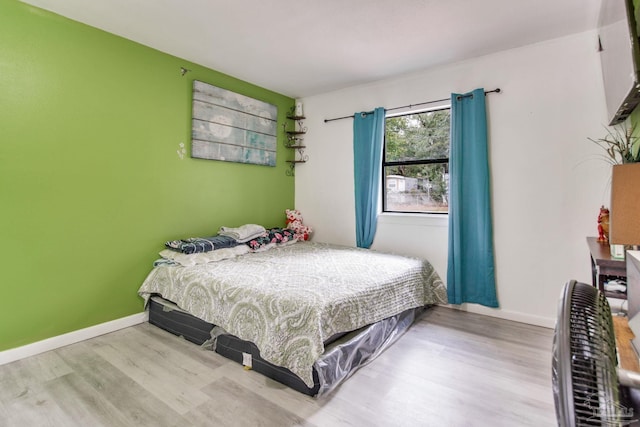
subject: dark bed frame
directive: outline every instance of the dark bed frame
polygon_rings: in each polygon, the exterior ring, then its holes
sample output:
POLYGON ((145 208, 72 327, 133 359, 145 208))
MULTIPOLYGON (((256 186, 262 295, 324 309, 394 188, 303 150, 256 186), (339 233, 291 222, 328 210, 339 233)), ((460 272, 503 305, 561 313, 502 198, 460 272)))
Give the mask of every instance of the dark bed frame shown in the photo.
MULTIPOLYGON (((426 307, 411 309, 392 317, 352 332, 333 336, 325 344, 325 352, 321 358, 321 363, 316 363, 313 368, 314 387, 310 387, 297 376, 289 370, 266 361, 260 357, 260 351, 254 343, 242 340, 230 334, 217 335, 213 349, 221 355, 242 365, 246 356, 251 355, 251 369, 256 371, 295 390, 310 396, 322 395, 329 392, 359 368, 374 359, 404 333, 426 307), (320 373, 317 366, 322 366, 320 373), (323 381, 319 380, 322 374, 323 381)), ((212 331, 216 326, 183 311, 171 302, 154 295, 148 300, 149 323, 201 346, 212 340, 212 331)))

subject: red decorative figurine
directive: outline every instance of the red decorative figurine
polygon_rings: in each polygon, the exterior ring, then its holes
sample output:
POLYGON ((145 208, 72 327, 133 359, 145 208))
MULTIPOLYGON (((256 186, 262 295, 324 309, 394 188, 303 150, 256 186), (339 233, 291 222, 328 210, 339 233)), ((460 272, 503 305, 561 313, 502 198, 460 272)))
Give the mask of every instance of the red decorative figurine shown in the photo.
POLYGON ((609 239, 609 210, 602 205, 598 217, 598 237, 597 241, 603 243, 608 243, 609 239))

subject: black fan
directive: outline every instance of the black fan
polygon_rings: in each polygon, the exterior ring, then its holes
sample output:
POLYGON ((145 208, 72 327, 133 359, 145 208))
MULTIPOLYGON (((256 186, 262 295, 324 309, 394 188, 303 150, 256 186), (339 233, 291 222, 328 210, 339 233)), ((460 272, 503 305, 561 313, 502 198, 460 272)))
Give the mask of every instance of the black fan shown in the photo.
POLYGON ((624 379, 625 385, 634 385, 635 374, 617 370, 617 353, 610 307, 606 297, 593 286, 571 280, 565 285, 559 304, 553 346, 552 374, 555 405, 558 423, 561 427, 586 426, 626 426, 635 421, 633 411, 625 400, 619 386, 620 379, 624 379))

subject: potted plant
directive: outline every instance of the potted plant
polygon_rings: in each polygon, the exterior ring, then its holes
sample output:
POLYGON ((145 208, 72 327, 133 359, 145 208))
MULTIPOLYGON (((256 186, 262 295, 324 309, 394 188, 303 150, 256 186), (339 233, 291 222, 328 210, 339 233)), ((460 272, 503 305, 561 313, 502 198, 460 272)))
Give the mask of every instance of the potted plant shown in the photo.
POLYGON ((629 126, 625 123, 607 128, 607 135, 603 138, 596 139, 588 138, 588 139, 604 149, 607 154, 602 156, 613 165, 640 162, 640 137, 636 135, 636 124, 634 123, 629 126))
POLYGON ((608 239, 611 245, 611 253, 613 258, 624 259, 625 245, 636 245, 640 243, 640 186, 640 137, 635 134, 636 124, 634 123, 629 126, 625 124, 615 126, 607 129, 607 135, 603 138, 590 140, 605 150, 604 159, 612 164, 610 227, 608 239))

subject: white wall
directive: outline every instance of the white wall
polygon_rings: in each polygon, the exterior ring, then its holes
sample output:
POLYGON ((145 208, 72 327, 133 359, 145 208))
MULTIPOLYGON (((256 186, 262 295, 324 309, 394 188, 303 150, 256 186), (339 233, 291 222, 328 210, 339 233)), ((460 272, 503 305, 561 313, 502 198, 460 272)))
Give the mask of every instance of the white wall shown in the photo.
MULTIPOLYGON (((355 246, 353 182, 352 119, 324 123, 324 119, 348 115, 380 106, 389 108, 436 99, 447 98, 451 92, 467 92, 479 87, 489 90, 499 87, 503 92, 486 97, 489 119, 490 159, 492 171, 496 272, 500 309, 490 309, 467 303, 459 308, 505 318, 552 327, 555 321, 558 297, 563 283, 573 278, 590 283, 590 262, 585 236, 596 235, 596 222, 600 204, 608 205, 609 166, 597 157, 603 154, 587 138, 604 137, 606 116, 595 32, 588 32, 478 58, 453 65, 401 77, 306 98, 304 104, 308 133, 305 139, 310 162, 296 167, 296 207, 302 211, 305 221, 315 229, 314 240, 355 246)), ((447 218, 386 215, 379 218, 377 235, 372 248, 423 257, 430 260, 444 280, 446 276, 447 250, 447 218)))

